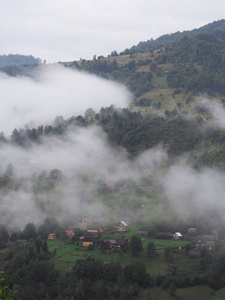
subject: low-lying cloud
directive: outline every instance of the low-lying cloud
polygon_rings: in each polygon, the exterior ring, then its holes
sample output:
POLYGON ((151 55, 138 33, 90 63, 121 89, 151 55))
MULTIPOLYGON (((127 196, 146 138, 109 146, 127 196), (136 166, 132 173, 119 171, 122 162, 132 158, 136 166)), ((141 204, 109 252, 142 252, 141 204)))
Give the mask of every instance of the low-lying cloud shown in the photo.
POLYGON ((27 150, 14 145, 8 144, 0 146, 0 174, 4 175, 9 163, 13 164, 14 174, 14 183, 8 192, 4 187, 0 193, 0 216, 2 220, 12 228, 22 227, 29 222, 40 224, 46 216, 53 216, 62 222, 71 220, 72 224, 76 219, 87 216, 97 219, 102 218, 106 220, 110 214, 112 218, 112 210, 109 214, 109 207, 105 205, 99 198, 98 192, 100 182, 104 183, 131 180, 138 183, 143 177, 150 176, 155 169, 167 162, 168 158, 166 152, 160 148, 147 151, 135 160, 131 161, 124 149, 112 149, 108 144, 106 135, 100 127, 96 126, 92 126, 87 128, 75 128, 70 130, 62 137, 43 138, 41 144, 31 146, 27 150), (57 183, 53 190, 45 190, 45 178, 42 183, 39 177, 43 170, 47 173, 41 177, 49 176, 52 169, 57 169, 61 171, 63 175, 63 180, 57 183))
MULTIPOLYGON (((1 144, 0 151, 0 186, 2 184, 8 164, 12 164, 14 173, 11 187, 3 186, 0 190, 0 218, 2 223, 7 224, 11 229, 21 228, 30 221, 38 225, 47 217, 55 217, 61 222, 66 221, 75 226, 75 220, 87 216, 96 220, 110 218, 117 222, 117 211, 122 210, 118 207, 116 212, 112 213, 112 208, 103 201, 98 190, 101 184, 126 181, 146 190, 152 190, 154 195, 146 194, 143 198, 133 194, 127 202, 137 201, 136 209, 129 203, 132 212, 139 216, 141 207, 147 207, 150 196, 162 198, 164 194, 169 201, 173 210, 180 219, 186 220, 193 216, 197 217, 206 214, 209 209, 220 211, 225 209, 223 198, 225 192, 224 173, 207 169, 197 171, 185 162, 177 161, 173 164, 168 157, 167 152, 160 147, 148 150, 141 154, 136 159, 130 160, 126 150, 122 148, 113 148, 109 146, 107 136, 100 127, 95 125, 82 128, 78 126, 72 127, 62 136, 46 136, 41 138, 41 144, 33 144, 27 149, 11 144, 1 144), (54 188, 48 187, 50 171, 55 169, 60 170, 63 174, 62 181, 57 182, 54 188), (141 206, 144 198, 145 205, 141 206)), ((87 108, 91 107, 97 111, 101 108, 113 104, 120 107, 126 107, 129 103, 130 95, 124 87, 96 77, 57 66, 48 66, 39 69, 33 79, 25 78, 12 78, 2 74, 0 81, 2 88, 2 108, 0 114, 0 129, 8 134, 15 128, 24 127, 27 123, 29 127, 49 124, 58 115, 62 115, 65 119, 74 115, 83 114, 87 108)), ((153 211, 143 210, 142 217, 152 214, 162 220, 164 212, 150 206, 153 211)))
POLYGON ((194 169, 184 161, 183 161, 178 164, 171 167, 169 170, 161 179, 162 184, 165 194, 168 198, 177 217, 184 221, 189 220, 196 220, 200 223, 202 218, 208 218, 208 224, 213 223, 215 227, 219 226, 220 222, 225 220, 220 218, 214 219, 210 218, 209 212, 216 212, 216 216, 223 214, 225 207, 224 197, 225 191, 225 187, 224 183, 225 179, 225 174, 219 171, 206 168, 199 171, 194 169))
POLYGON ((34 74, 34 79, 22 77, 10 77, 4 74, 0 74, 1 98, 0 121, 0 130, 8 135, 12 132, 14 128, 23 128, 26 124, 30 127, 35 127, 39 125, 44 125, 54 120, 57 115, 62 115, 64 119, 68 118, 74 115, 84 114, 85 110, 91 107, 98 112, 101 107, 106 107, 112 104, 121 107, 127 107, 131 99, 131 95, 124 86, 102 79, 92 75, 81 72, 68 69, 58 65, 41 66, 34 74))

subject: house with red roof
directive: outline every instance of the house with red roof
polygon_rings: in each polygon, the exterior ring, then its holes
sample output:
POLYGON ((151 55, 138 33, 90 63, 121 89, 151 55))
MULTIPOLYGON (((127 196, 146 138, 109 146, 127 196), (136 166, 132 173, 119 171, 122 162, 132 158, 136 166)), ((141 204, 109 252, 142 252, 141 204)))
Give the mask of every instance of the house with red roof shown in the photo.
POLYGON ((114 184, 116 183, 107 183, 105 187, 107 190, 112 190, 110 191, 114 190, 116 185, 114 184))
POLYGON ((72 238, 74 235, 74 231, 70 230, 65 230, 65 232, 67 236, 67 237, 72 238))

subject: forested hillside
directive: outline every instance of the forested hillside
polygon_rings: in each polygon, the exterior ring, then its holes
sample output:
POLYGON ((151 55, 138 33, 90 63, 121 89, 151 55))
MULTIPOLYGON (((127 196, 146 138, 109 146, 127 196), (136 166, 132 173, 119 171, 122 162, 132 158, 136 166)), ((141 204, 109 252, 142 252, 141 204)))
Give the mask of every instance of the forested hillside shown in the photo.
POLYGON ((99 56, 97 60, 95 55, 93 61, 87 61, 75 62, 65 65, 82 69, 106 78, 110 78, 123 83, 138 97, 149 91, 153 88, 152 79, 154 75, 160 77, 166 75, 168 86, 172 88, 182 88, 185 93, 191 92, 198 93, 221 94, 225 93, 224 77, 225 73, 225 56, 224 52, 225 40, 225 20, 216 21, 201 28, 190 31, 180 32, 160 37, 158 39, 140 43, 137 45, 118 54, 115 50, 106 58, 99 56), (141 66, 147 66, 142 69, 141 66))
MULTIPOLYGON (((129 154, 131 158, 139 155, 144 151, 161 145, 174 157, 187 154, 194 159, 196 166, 209 166, 224 169, 224 165, 225 153, 224 149, 225 145, 225 129, 217 127, 214 123, 205 122, 197 113, 190 119, 178 114, 172 115, 166 118, 152 114, 143 115, 139 112, 132 112, 127 109, 117 109, 112 106, 104 108, 102 107, 100 111, 96 113, 93 109, 88 109, 84 116, 74 116, 66 120, 58 116, 55 120, 54 124, 45 126, 41 125, 37 128, 26 128, 14 129, 10 138, 6 137, 2 132, 0 136, 0 142, 2 145, 7 144, 14 144, 24 148, 29 148, 36 144, 41 144, 44 137, 51 138, 52 136, 61 137, 65 135, 71 130, 76 130, 76 128, 87 128, 95 125, 99 126, 106 132, 109 145, 116 148, 122 146, 129 154), (213 147, 203 146, 212 144, 213 147)), ((196 107, 196 110, 200 108, 196 107)))
POLYGON ((19 76, 17 75, 26 76, 30 76, 32 69, 36 67, 42 63, 41 59, 33 57, 32 55, 31 55, 30 55, 8 54, 10 55, 0 55, 0 72, 3 72, 11 76, 19 76))

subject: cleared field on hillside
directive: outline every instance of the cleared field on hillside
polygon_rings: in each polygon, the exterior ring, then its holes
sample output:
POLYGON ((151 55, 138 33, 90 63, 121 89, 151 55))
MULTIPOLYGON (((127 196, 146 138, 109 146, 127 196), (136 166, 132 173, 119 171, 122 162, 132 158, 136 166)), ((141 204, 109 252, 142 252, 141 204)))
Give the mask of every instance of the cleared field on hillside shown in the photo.
MULTIPOLYGON (((57 240, 53 241, 48 241, 49 251, 54 252, 52 251, 56 250, 56 254, 51 260, 54 264, 56 268, 65 271, 71 268, 78 259, 83 259, 88 256, 90 256, 96 259, 101 259, 106 263, 112 260, 120 262, 121 265, 124 266, 139 260, 144 262, 148 271, 153 278, 159 274, 165 274, 168 269, 169 265, 168 260, 164 256, 163 251, 157 252, 156 251, 156 255, 151 258, 147 258, 147 254, 145 250, 141 252, 139 257, 135 258, 131 257, 131 252, 129 251, 126 253, 120 252, 116 252, 108 254, 102 253, 98 247, 97 247, 90 251, 86 248, 82 247, 81 242, 73 244, 65 244, 64 242, 57 240)), ((154 241, 156 249, 161 250, 167 247, 177 247, 185 245, 188 242, 182 241, 152 239, 141 237, 144 249, 145 249, 149 241, 154 241)), ((118 238, 125 237, 129 239, 132 235, 137 233, 137 229, 134 229, 124 234, 107 235, 103 235, 102 238, 103 240, 111 238, 118 238)))

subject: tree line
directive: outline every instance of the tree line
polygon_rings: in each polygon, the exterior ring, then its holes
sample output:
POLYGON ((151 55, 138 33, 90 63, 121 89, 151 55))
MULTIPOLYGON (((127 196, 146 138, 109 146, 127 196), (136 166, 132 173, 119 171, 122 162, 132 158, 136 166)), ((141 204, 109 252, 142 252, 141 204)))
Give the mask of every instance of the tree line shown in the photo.
MULTIPOLYGON (((152 74, 149 72, 136 72, 137 68, 140 64, 134 60, 129 61, 126 65, 119 66, 116 60, 110 61, 100 59, 91 61, 82 60, 81 64, 78 64, 76 61, 71 64, 70 67, 82 70, 88 71, 89 73, 93 73, 103 78, 117 81, 125 85, 132 92, 138 97, 142 94, 151 90, 153 87, 151 80, 152 80, 152 74)), ((150 62, 148 61, 143 64, 150 62)))
POLYGON ((2 132, 0 135, 0 143, 16 144, 24 148, 30 147, 36 144, 41 144, 43 137, 57 136, 60 137, 77 127, 86 127, 96 125, 101 127, 107 134, 109 144, 113 147, 123 146, 132 157, 138 155, 144 151, 161 144, 171 155, 176 156, 197 148, 203 143, 207 141, 216 146, 212 149, 207 149, 198 157, 198 163, 203 165, 212 166, 214 165, 223 168, 223 161, 225 156, 225 152, 220 148, 224 146, 225 138, 225 132, 223 128, 219 128, 209 124, 205 124, 201 117, 197 116, 190 119, 184 117, 184 116, 171 113, 166 118, 164 117, 147 114, 144 116, 139 112, 131 111, 128 109, 116 109, 112 106, 103 108, 97 113, 91 108, 87 110, 84 116, 74 116, 66 120, 59 116, 57 118, 53 125, 39 126, 36 128, 30 128, 14 129, 10 138, 6 138, 2 132))

